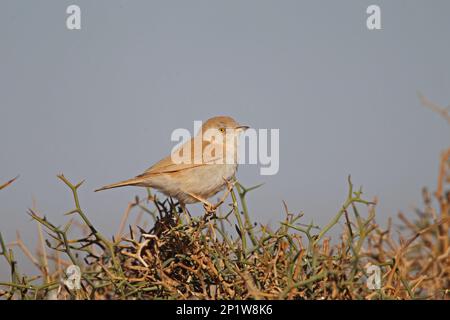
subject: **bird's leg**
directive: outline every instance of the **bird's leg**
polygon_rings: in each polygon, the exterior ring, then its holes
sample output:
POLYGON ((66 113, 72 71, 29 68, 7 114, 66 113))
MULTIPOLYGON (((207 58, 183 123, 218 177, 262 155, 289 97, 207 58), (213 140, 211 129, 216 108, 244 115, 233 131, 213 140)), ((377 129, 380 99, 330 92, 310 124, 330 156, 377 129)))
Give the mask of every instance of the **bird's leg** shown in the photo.
POLYGON ((189 192, 184 192, 187 194, 200 202, 202 202, 204 206, 204 208, 209 214, 215 212, 215 209, 213 205, 207 200, 199 196, 189 192))
POLYGON ((227 188, 224 193, 223 197, 214 205, 213 206, 214 211, 222 204, 223 204, 226 199, 232 190, 236 182, 236 180, 230 181, 223 177, 224 180, 227 186, 227 188))
POLYGON ((184 203, 180 203, 180 207, 182 208, 182 214, 183 212, 186 218, 187 223, 190 224, 191 220, 191 216, 192 217, 185 204, 184 203))
POLYGON ((192 217, 185 204, 184 203, 180 203, 180 205, 182 209, 182 211, 190 217, 192 217))
POLYGON ((224 176, 223 178, 227 186, 227 189, 224 193, 223 197, 217 203, 213 205, 207 200, 199 196, 189 192, 184 192, 187 194, 200 202, 202 202, 204 206, 204 208, 207 212, 209 214, 213 214, 220 205, 223 204, 233 188, 236 182, 236 180, 231 181, 227 180, 224 176))

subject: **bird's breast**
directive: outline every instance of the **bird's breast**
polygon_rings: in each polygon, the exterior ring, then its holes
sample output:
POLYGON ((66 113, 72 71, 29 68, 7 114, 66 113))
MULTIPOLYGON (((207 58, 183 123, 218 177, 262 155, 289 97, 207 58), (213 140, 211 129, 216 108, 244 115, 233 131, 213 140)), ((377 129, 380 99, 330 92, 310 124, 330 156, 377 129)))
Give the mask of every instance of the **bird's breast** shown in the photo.
POLYGON ((216 194, 224 188, 226 184, 225 180, 229 180, 236 174, 237 164, 210 164, 194 168, 193 168, 191 172, 186 172, 186 178, 182 182, 183 186, 181 186, 184 190, 198 195, 204 198, 209 198, 216 194))

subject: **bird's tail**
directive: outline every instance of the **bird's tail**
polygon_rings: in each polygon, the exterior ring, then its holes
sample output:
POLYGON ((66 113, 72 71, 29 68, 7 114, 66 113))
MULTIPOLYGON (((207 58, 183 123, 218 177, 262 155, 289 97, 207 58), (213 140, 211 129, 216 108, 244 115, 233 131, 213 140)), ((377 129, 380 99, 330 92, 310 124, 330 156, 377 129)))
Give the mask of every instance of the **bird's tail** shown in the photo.
POLYGON ((126 180, 116 183, 107 185, 100 188, 94 191, 96 192, 105 190, 115 188, 126 186, 137 186, 142 185, 143 180, 142 179, 142 178, 137 177, 135 178, 134 178, 126 180))

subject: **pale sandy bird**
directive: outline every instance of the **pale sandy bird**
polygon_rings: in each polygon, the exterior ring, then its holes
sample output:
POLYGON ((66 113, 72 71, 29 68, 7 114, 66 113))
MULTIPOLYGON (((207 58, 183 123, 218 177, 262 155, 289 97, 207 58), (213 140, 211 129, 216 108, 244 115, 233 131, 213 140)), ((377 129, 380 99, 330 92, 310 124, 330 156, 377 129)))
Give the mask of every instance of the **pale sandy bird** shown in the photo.
POLYGON ((214 211, 225 199, 232 186, 237 167, 237 143, 239 134, 249 127, 240 125, 231 117, 219 116, 207 120, 203 125, 200 131, 195 137, 188 141, 170 155, 161 160, 141 174, 131 179, 105 186, 95 191, 97 191, 126 186, 137 186, 154 188, 166 195, 177 199, 183 207, 187 204, 202 202, 209 212, 214 211), (221 201, 214 206, 207 200, 224 189, 229 187, 221 201), (174 161, 174 154, 183 155, 186 151, 188 155, 182 163, 178 160, 174 161), (216 134, 215 138, 210 138, 209 132, 216 134))

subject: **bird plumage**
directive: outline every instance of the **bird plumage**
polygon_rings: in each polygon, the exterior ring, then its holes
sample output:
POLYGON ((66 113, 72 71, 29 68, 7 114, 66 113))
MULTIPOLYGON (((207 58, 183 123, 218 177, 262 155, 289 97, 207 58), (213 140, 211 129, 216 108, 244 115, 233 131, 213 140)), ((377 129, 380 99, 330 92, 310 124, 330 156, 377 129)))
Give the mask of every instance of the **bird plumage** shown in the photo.
MULTIPOLYGON (((214 195, 223 189, 229 180, 234 177, 237 169, 237 162, 231 163, 215 163, 220 157, 226 156, 226 152, 230 152, 227 148, 227 144, 234 143, 232 150, 232 158, 236 160, 237 144, 236 136, 232 141, 227 141, 226 135, 220 136, 219 141, 209 140, 204 140, 203 135, 199 133, 181 146, 170 155, 161 160, 136 177, 116 183, 110 184, 94 191, 99 191, 126 186, 138 186, 155 188, 168 196, 174 197, 184 204, 197 202, 201 199, 207 199, 214 195), (182 163, 173 162, 173 153, 190 152, 189 160, 182 163), (223 150, 216 155, 208 156, 204 153, 210 147, 215 147, 219 150, 223 150), (201 146, 201 150, 196 150, 196 145, 201 146)), ((231 118, 222 116, 209 119, 204 123, 201 129, 203 133, 210 129, 220 129, 224 128, 236 130, 241 127, 231 118)))

